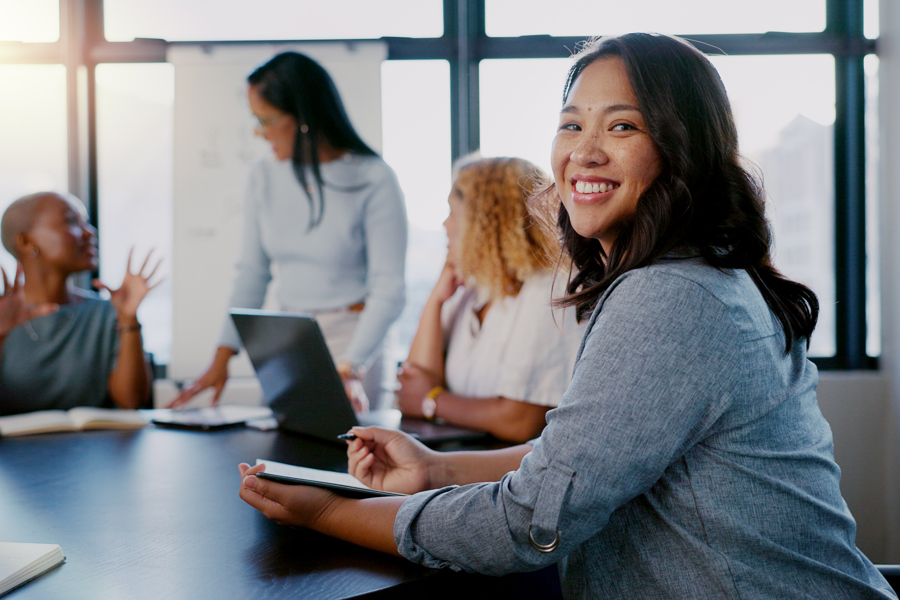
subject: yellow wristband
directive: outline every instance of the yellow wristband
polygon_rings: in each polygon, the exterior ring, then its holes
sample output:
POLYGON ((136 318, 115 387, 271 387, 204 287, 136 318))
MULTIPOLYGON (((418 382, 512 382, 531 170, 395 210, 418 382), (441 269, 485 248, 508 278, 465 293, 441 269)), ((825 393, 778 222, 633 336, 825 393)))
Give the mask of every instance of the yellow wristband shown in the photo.
POLYGON ((439 385, 433 388, 426 394, 426 398, 430 398, 430 399, 434 400, 443 392, 447 391, 445 387, 439 385))
POLYGON ((439 385, 431 389, 425 396, 422 401, 421 409, 423 416, 426 420, 431 421, 435 419, 437 406, 436 399, 440 394, 446 391, 445 387, 439 385))

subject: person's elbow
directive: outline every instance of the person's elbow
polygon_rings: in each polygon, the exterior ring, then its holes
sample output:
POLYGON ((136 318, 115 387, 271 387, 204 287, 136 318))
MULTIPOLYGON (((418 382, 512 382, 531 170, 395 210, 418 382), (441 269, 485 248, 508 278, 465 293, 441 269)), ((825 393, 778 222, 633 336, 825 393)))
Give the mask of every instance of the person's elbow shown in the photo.
POLYGON ((149 383, 146 385, 138 386, 137 389, 119 390, 110 390, 110 396, 117 407, 124 409, 129 409, 133 410, 148 407, 151 399, 151 387, 149 383))
POLYGON ((134 410, 142 408, 149 402, 149 396, 145 397, 135 394, 130 394, 128 395, 115 395, 112 397, 113 401, 118 408, 130 410, 134 410))

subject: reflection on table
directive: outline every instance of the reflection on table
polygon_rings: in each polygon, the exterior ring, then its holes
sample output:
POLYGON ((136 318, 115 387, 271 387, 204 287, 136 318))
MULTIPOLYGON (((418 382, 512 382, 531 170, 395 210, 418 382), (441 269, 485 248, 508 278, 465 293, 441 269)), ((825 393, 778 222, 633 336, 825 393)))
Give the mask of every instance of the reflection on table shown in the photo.
POLYGON ((279 526, 268 520, 238 498, 239 476, 236 464, 261 458, 329 470, 346 470, 346 453, 341 444, 326 444, 298 436, 252 430, 241 427, 213 432, 194 432, 150 427, 137 431, 101 431, 0 438, 0 537, 1 541, 59 543, 68 559, 65 565, 11 594, 12 599, 53 598, 79 599, 284 598, 414 597, 439 591, 466 594, 466 600, 482 597, 548 598, 558 593, 557 583, 545 574, 497 578, 432 570, 306 531, 279 526))

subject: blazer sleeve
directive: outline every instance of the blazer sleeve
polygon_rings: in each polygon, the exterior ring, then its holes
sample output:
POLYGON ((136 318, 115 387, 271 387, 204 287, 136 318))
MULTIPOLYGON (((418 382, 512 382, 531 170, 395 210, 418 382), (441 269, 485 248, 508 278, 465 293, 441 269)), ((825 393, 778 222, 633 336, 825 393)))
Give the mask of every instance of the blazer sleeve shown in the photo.
POLYGON ((518 470, 507 474, 498 482, 446 488, 414 495, 401 506, 393 530, 399 550, 406 558, 433 567, 446 567, 495 575, 540 568, 556 562, 604 528, 614 510, 651 488, 671 463, 704 437, 728 405, 728 391, 736 379, 739 365, 735 329, 723 304, 697 284, 676 275, 640 270, 624 275, 606 295, 590 320, 571 382, 560 406, 547 414, 548 425, 518 470), (539 553, 529 542, 529 528, 537 542, 548 544, 559 530, 560 547, 552 553, 539 553))

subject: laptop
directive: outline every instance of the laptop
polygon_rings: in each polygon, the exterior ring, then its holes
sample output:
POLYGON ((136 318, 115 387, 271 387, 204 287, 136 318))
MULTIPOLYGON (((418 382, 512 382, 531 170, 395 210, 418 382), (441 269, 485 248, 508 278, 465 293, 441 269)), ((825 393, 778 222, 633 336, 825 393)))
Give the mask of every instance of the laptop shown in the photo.
POLYGON ((483 432, 419 419, 401 418, 401 413, 395 409, 376 410, 357 415, 353 409, 317 321, 313 315, 273 312, 251 309, 231 309, 230 314, 260 382, 264 398, 282 429, 337 443, 336 436, 358 425, 376 425, 391 429, 400 429, 430 444, 454 441, 478 441, 489 437, 483 432))

